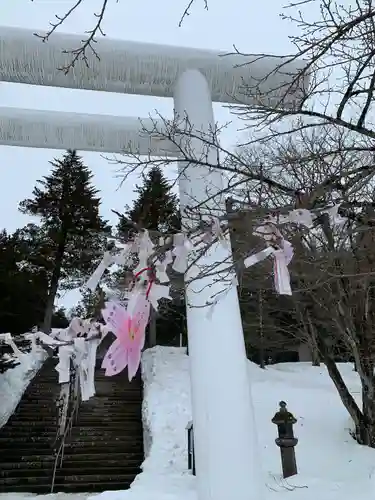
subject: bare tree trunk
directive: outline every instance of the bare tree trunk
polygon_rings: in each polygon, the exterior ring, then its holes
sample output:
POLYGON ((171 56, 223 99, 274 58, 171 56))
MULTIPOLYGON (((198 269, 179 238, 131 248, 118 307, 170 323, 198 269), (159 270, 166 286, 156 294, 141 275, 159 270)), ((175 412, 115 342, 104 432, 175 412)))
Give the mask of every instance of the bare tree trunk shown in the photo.
POLYGON ((153 347, 158 344, 157 343, 157 332, 156 317, 157 312, 152 309, 151 310, 150 316, 149 331, 149 347, 153 347))
POLYGON ((329 374, 340 396, 340 398, 345 407, 352 418, 356 429, 357 439, 360 443, 359 436, 362 432, 361 429, 365 428, 365 423, 363 415, 353 397, 350 393, 338 369, 334 360, 329 354, 327 346, 326 346, 323 340, 320 344, 320 351, 329 374))
POLYGON ((315 366, 320 366, 320 354, 318 346, 318 339, 315 327, 316 326, 312 323, 311 318, 309 311, 307 311, 307 317, 309 329, 309 347, 311 352, 312 358, 312 365, 315 366))
MULTIPOLYGON (((375 447, 375 388, 374 365, 372 349, 368 340, 367 335, 363 332, 365 338, 363 338, 360 347, 362 355, 360 360, 361 366, 357 367, 361 379, 362 389, 362 411, 364 418, 364 424, 359 429, 359 434, 360 442, 371 447, 375 447)), ((371 334, 371 331, 366 334, 371 334)))
POLYGON ((60 279, 61 273, 62 264, 64 255, 66 242, 66 232, 62 229, 61 234, 60 241, 58 245, 55 261, 50 283, 46 306, 43 324, 43 329, 44 333, 50 333, 53 314, 54 304, 56 296, 58 289, 58 284, 60 279))

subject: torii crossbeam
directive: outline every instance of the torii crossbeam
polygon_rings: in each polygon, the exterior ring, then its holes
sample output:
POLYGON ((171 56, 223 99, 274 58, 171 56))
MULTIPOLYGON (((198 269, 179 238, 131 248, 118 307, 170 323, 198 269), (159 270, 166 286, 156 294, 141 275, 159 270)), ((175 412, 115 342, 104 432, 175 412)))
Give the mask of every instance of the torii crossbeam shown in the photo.
MULTIPOLYGON (((211 51, 104 39, 99 39, 95 47, 100 59, 89 53, 87 63, 79 59, 67 75, 59 69, 69 66, 71 57, 68 51, 81 46, 81 36, 56 33, 44 44, 29 30, 0 27, 0 80, 18 83, 174 98, 175 112, 181 119, 185 114, 196 131, 208 132, 214 125, 212 101, 251 104, 266 97, 270 105, 288 92, 282 103, 287 107, 301 97, 301 86, 291 84, 302 63, 285 64, 280 72, 275 69, 282 61, 272 57, 255 60, 249 57, 231 56, 211 51), (244 83, 255 91, 243 93, 244 83)), ((256 441, 245 349, 237 291, 234 287, 225 294, 210 316, 202 305, 212 296, 223 292, 223 285, 211 275, 199 279, 199 271, 218 262, 230 263, 232 258, 230 247, 226 248, 219 244, 211 247, 209 252, 186 274, 187 323, 188 328, 197 483, 199 500, 261 500, 259 471, 256 465, 256 441)), ((213 205, 213 196, 221 191, 223 183, 220 171, 201 166, 187 164, 182 168, 179 181, 181 209, 199 203, 218 212, 219 207, 225 212, 224 201, 218 195, 213 205)), ((191 143, 190 148, 197 158, 208 151, 198 136, 191 143)), ((208 162, 214 165, 218 154, 214 146, 208 152, 208 162)), ((32 140, 36 143, 53 147, 53 138, 44 141, 32 140)), ((88 149, 88 137, 77 145, 77 149, 88 149)), ((50 129, 57 129, 62 119, 57 117, 50 129)), ((63 139, 60 146, 68 147, 68 139, 63 139)), ((100 146, 105 150, 109 149, 110 137, 108 143, 100 146)), ((115 125, 108 124, 108 130, 115 125)))
POLYGON ((0 145, 53 149, 66 149, 107 153, 122 153, 126 152, 143 155, 170 157, 176 158, 178 154, 178 147, 163 137, 164 124, 150 119, 126 118, 116 116, 47 111, 14 108, 0 107, 0 145), (158 134, 153 135, 147 131, 157 130, 158 134))

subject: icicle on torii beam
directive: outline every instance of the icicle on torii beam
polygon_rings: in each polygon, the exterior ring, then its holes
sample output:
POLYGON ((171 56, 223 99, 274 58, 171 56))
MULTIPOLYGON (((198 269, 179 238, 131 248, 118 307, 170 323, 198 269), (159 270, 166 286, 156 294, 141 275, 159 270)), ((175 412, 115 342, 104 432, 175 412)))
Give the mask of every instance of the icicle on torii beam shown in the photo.
POLYGON ((60 112, 0 107, 0 145, 53 149, 66 149, 107 153, 123 153, 124 151, 146 155, 176 157, 177 149, 173 143, 159 136, 155 137, 145 132, 154 128, 163 133, 163 124, 147 119, 114 117, 109 115, 101 115, 60 112))
MULTIPOLYGON (((175 114, 181 117, 186 113, 195 131, 207 132, 213 124, 212 101, 252 104, 262 95, 270 104, 290 90, 284 105, 292 104, 300 98, 300 88, 288 89, 299 63, 285 65, 282 71, 274 71, 282 61, 271 57, 251 61, 249 57, 232 56, 201 50, 104 39, 99 39, 95 47, 101 59, 88 53, 88 66, 80 59, 66 76, 60 69, 70 64, 69 50, 80 46, 82 36, 56 34, 45 44, 32 35, 32 31, 10 28, 0 28, 0 80, 10 82, 175 98, 175 114), (244 83, 257 88, 256 96, 240 92, 244 83)), ((237 292, 234 287, 224 296, 209 318, 205 309, 196 305, 205 303, 212 290, 218 294, 221 285, 211 276, 186 286, 188 332, 191 370, 192 398, 198 493, 199 500, 250 500, 261 500, 260 481, 256 463, 254 424, 250 391, 248 383, 247 364, 237 292)), ((200 203, 208 206, 207 196, 220 192, 223 182, 220 172, 188 164, 179 180, 182 213, 188 205, 200 203)), ((208 268, 217 262, 231 263, 231 250, 217 244, 199 262, 200 268, 208 268)), ((192 144, 196 156, 208 153, 202 141, 197 137, 192 144)), ((196 265, 187 274, 187 281, 199 273, 196 265)), ((213 146, 207 156, 215 162, 217 152, 213 146)), ((216 199, 215 214, 219 205, 224 213, 225 207, 222 199, 216 199)))

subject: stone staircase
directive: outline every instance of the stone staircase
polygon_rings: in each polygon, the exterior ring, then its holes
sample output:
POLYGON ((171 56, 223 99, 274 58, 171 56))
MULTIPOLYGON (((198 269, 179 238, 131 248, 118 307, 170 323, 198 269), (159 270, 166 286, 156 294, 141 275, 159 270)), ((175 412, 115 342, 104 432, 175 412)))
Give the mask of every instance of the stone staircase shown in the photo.
POLYGON ((86 402, 81 402, 70 433, 67 434, 60 467, 60 459, 54 476, 55 458, 58 447, 55 443, 57 427, 57 412, 55 404, 60 388, 57 382, 57 374, 54 368, 56 361, 48 360, 29 386, 14 414, 0 432, 0 493, 9 492, 49 493, 54 479, 54 492, 96 492, 128 488, 140 470, 140 466, 143 460, 143 436, 141 412, 142 400, 142 388, 140 374, 129 384, 126 371, 114 377, 105 377, 103 371, 97 367, 95 378, 97 393, 95 397, 86 402))

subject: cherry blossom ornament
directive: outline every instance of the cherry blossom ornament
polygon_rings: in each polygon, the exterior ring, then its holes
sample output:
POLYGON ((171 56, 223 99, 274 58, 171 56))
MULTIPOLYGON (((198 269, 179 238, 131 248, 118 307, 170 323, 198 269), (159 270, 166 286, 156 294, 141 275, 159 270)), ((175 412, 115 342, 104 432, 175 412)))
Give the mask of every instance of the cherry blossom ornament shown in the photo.
POLYGON ((136 274, 133 288, 130 292, 126 308, 117 302, 108 302, 102 313, 103 318, 109 327, 111 327, 116 339, 109 348, 103 360, 102 366, 105 370, 105 376, 112 376, 118 374, 128 366, 128 376, 130 382, 138 370, 141 358, 141 352, 145 343, 145 331, 149 320, 151 304, 148 298, 153 282, 152 278, 145 289, 144 286, 145 283, 141 276, 150 269, 144 268, 136 274), (137 278, 140 280, 136 285, 137 278))

